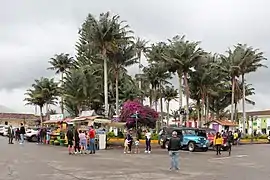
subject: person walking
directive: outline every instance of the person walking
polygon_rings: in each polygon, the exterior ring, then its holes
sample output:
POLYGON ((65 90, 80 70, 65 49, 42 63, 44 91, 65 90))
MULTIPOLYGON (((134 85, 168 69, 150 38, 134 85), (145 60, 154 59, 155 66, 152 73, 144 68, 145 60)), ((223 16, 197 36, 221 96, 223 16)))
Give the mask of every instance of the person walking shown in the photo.
POLYGON ((150 132, 147 130, 146 129, 145 138, 146 146, 145 153, 151 153, 151 132, 150 132))
POLYGON ((13 144, 14 132, 13 127, 12 129, 12 125, 11 124, 8 128, 8 132, 9 144, 13 144))
POLYGON ((228 148, 229 153, 229 157, 231 154, 231 149, 233 144, 234 138, 233 133, 232 135, 232 131, 229 131, 227 139, 229 150, 228 148))
POLYGON ((67 136, 68 144, 68 149, 69 155, 74 154, 73 149, 73 142, 74 136, 72 131, 70 127, 69 128, 66 135, 67 136))
POLYGON ((221 147, 223 139, 220 133, 218 132, 217 132, 215 137, 214 140, 214 144, 216 148, 216 155, 221 155, 221 147))
POLYGON ((175 131, 173 131, 172 134, 172 136, 169 141, 168 145, 168 149, 169 155, 171 159, 171 165, 170 170, 176 169, 174 170, 178 171, 179 169, 179 151, 181 148, 181 139, 177 136, 177 132, 175 131))
POLYGON ((75 154, 80 153, 80 142, 79 133, 77 128, 75 128, 74 137, 75 143, 74 148, 75 154))
POLYGON ((20 132, 20 141, 21 139, 20 144, 23 144, 24 142, 24 137, 26 133, 25 128, 23 124, 24 123, 21 123, 20 132))
POLYGON ((93 126, 90 126, 89 135, 89 148, 90 154, 95 154, 95 148, 96 150, 95 143, 95 138, 96 134, 93 126))

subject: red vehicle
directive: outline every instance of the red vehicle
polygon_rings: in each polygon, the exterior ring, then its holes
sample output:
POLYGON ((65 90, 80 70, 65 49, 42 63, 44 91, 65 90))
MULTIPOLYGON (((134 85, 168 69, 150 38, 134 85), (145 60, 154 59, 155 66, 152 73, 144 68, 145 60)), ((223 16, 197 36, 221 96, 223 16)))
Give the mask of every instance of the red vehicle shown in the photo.
POLYGON ((213 147, 213 142, 216 134, 216 130, 214 129, 212 129, 208 128, 207 130, 206 128, 207 139, 209 142, 209 147, 213 147))

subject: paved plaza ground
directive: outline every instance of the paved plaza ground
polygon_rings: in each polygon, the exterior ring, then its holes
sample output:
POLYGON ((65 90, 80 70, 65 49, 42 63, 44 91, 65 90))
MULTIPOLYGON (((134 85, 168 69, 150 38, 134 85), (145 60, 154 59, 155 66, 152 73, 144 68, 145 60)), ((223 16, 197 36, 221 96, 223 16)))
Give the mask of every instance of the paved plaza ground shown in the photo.
POLYGON ((232 156, 228 157, 228 152, 223 152, 221 156, 217 157, 214 151, 190 153, 186 151, 181 151, 180 159, 181 163, 180 172, 169 172, 169 159, 167 151, 155 148, 152 154, 123 154, 121 150, 107 150, 99 151, 94 155, 82 155, 72 156, 68 155, 65 148, 27 143, 23 145, 16 144, 12 145, 7 145, 7 139, 0 137, 0 180, 32 180, 36 179, 41 180, 86 180, 90 179, 97 180, 133 180, 137 179, 148 180, 163 180, 167 179, 188 180, 232 180, 236 179, 243 180, 253 180, 257 179, 264 180, 269 180, 270 176, 268 164, 270 159, 270 145, 245 145, 234 148, 232 156))

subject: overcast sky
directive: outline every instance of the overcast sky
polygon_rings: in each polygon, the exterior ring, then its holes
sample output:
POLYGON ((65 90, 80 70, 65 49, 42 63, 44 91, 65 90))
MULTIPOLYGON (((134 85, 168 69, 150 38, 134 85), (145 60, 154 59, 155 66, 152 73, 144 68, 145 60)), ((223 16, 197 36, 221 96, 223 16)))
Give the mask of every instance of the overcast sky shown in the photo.
MULTIPOLYGON (((246 43, 251 46, 258 48, 265 52, 267 58, 269 56, 270 42, 270 26, 269 21, 270 13, 269 9, 270 5, 270 0, 171 0, 167 1, 163 0, 99 0, 97 1, 91 0, 15 0, 11 1, 7 0, 1 0, 0 13, 0 97, 0 105, 6 106, 19 112, 33 112, 33 107, 25 106, 23 101, 25 91, 32 83, 37 78, 44 76, 53 76, 53 72, 47 70, 49 58, 58 53, 64 53, 75 54, 74 45, 77 40, 77 35, 78 29, 86 17, 89 12, 98 16, 102 12, 110 11, 120 15, 122 20, 127 20, 128 23, 138 36, 142 37, 152 42, 163 41, 176 35, 186 35, 188 39, 202 41, 201 45, 205 50, 220 53, 225 52, 227 48, 237 43, 246 43)), ((258 72, 248 76, 248 83, 252 83, 256 89, 256 94, 250 98, 256 102, 256 106, 247 108, 256 110, 270 109, 270 96, 268 93, 270 69, 262 69, 258 72)), ((129 70, 134 74, 138 70, 134 67, 129 70)), ((270 67, 270 61, 265 63, 270 67)), ((176 108, 176 103, 172 106, 176 108)))

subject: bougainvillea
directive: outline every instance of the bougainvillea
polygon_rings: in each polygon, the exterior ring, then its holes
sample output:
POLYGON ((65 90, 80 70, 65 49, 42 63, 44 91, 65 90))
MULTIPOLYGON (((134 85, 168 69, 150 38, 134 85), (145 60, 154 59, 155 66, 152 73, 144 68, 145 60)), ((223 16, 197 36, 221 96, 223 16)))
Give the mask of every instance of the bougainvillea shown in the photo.
POLYGON ((136 125, 136 120, 135 116, 134 116, 136 112, 138 113, 138 117, 137 120, 138 126, 146 126, 152 128, 154 128, 157 120, 158 118, 158 113, 154 110, 152 109, 148 106, 144 106, 137 100, 132 100, 134 101, 129 100, 124 103, 122 108, 120 117, 120 121, 125 122, 126 122, 126 126, 129 128, 135 127, 136 125))

